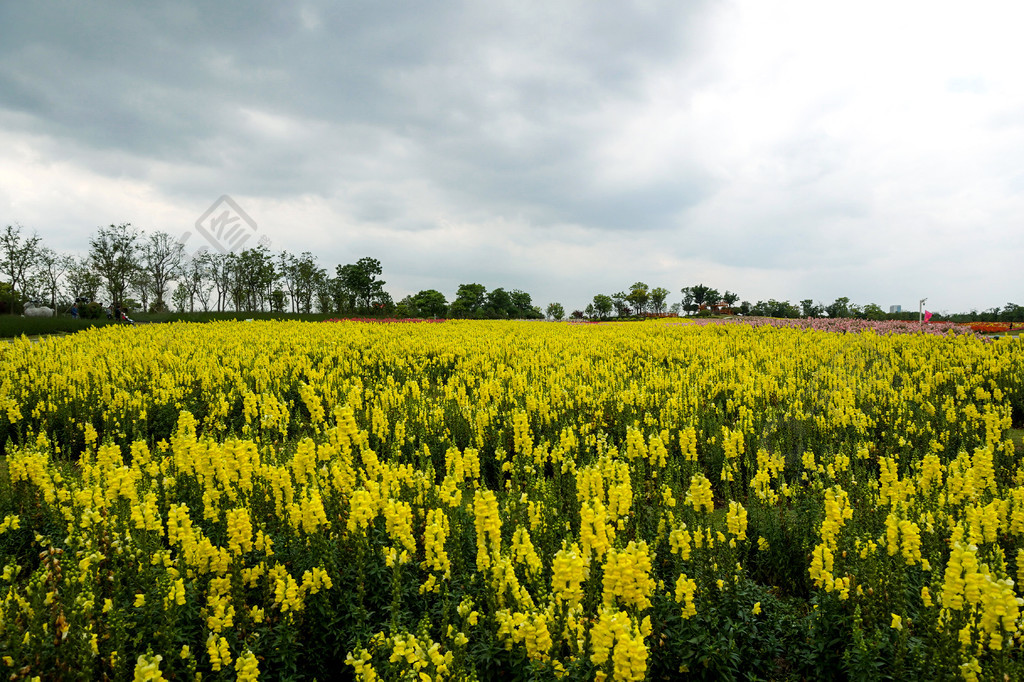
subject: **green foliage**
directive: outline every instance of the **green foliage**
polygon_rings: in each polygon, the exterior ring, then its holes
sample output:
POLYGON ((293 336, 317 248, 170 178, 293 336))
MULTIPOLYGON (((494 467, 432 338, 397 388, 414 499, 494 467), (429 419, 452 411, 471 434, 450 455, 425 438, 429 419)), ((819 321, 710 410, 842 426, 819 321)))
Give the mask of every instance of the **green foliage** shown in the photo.
POLYGON ((625 297, 628 302, 632 305, 635 312, 641 314, 646 311, 651 297, 649 288, 647 284, 643 282, 636 282, 630 288, 629 292, 625 297))
POLYGON ((655 313, 664 313, 666 305, 666 300, 671 291, 663 287, 657 287, 650 290, 650 303, 651 307, 655 313))
POLYGON ((382 303, 383 287, 386 282, 377 278, 382 274, 381 262, 376 259, 369 257, 362 257, 355 264, 339 265, 336 270, 337 276, 335 283, 337 291, 336 300, 340 310, 348 309, 367 310, 371 309, 375 303, 382 303))
POLYGON ((801 316, 807 318, 812 318, 821 317, 824 313, 824 307, 819 304, 815 304, 812 299, 805 299, 800 301, 801 311, 801 316))
POLYGON ((8 315, 12 313, 16 315, 21 315, 24 311, 21 293, 17 291, 8 283, 4 282, 0 282, 0 315, 8 315))
POLYGON ((787 300, 788 301, 777 301, 773 298, 768 301, 759 301, 751 307, 749 314, 757 316, 784 318, 798 318, 802 316, 802 311, 787 300))
POLYGON ((594 315, 602 319, 607 318, 610 314, 613 308, 614 303, 612 297, 604 294, 598 294, 594 296, 592 305, 594 315))
POLYGON ((21 237, 22 227, 7 225, 0 234, 0 276, 5 277, 9 286, 6 290, 7 300, 6 309, 8 313, 18 314, 17 310, 21 303, 19 292, 24 293, 30 284, 31 275, 40 255, 41 241, 35 233, 30 237, 21 237))
POLYGON ((444 318, 448 311, 448 303, 444 295, 439 291, 432 289, 427 289, 419 292, 411 298, 411 302, 414 307, 413 315, 427 318, 444 318))
POLYGON ((473 317, 481 310, 487 301, 486 290, 483 284, 475 283, 470 283, 466 284, 460 284, 457 291, 455 300, 452 304, 451 309, 451 313, 453 317, 473 317))
POLYGON ((97 232, 90 240, 90 248, 89 257, 92 268, 104 281, 108 295, 114 306, 122 306, 132 276, 139 266, 137 248, 138 232, 128 223, 99 228, 97 232))
POLYGON ((24 335, 29 336, 72 333, 98 326, 103 326, 114 322, 106 320, 105 316, 91 319, 86 318, 76 319, 67 316, 43 318, 0 316, 0 338, 12 338, 24 335))
POLYGON ((830 318, 838 318, 849 317, 851 316, 850 305, 850 299, 847 297, 839 297, 831 304, 825 307, 825 311, 830 318))

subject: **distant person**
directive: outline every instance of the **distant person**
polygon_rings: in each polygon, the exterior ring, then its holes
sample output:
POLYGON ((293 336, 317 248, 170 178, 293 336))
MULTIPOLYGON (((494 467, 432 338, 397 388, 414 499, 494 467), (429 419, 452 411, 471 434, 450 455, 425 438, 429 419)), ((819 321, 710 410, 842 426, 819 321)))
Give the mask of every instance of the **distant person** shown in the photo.
POLYGON ((77 305, 77 303, 74 303, 71 308, 70 312, 73 319, 78 319, 79 317, 79 311, 77 305))

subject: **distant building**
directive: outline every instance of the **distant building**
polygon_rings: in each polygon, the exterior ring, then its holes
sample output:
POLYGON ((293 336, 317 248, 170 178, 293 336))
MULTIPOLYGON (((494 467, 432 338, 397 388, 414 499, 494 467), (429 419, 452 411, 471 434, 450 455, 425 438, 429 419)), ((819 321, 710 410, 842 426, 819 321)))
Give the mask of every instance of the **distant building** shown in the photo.
POLYGON ((734 315, 733 311, 728 303, 724 301, 720 301, 712 304, 702 304, 698 307, 698 311, 709 311, 713 314, 730 315, 734 315))
POLYGON ((901 313, 902 311, 902 306, 900 305, 891 305, 889 311, 890 314, 897 313, 901 313))

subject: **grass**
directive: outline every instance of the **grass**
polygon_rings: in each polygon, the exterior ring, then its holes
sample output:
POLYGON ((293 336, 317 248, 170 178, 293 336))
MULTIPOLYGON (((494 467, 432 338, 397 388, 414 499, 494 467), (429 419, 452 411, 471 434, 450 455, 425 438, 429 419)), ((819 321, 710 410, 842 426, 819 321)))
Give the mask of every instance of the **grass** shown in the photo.
POLYGON ((1011 428, 1006 431, 1005 437, 1013 441, 1015 452, 1024 452, 1024 428, 1011 428))
POLYGON ((75 319, 68 317, 42 318, 25 318, 18 316, 0 316, 0 338, 12 338, 24 335, 33 336, 52 334, 72 333, 96 326, 101 326, 115 323, 106 319, 96 320, 75 319))
MULTIPOLYGON (((23 335, 34 336, 72 333, 94 327, 119 323, 105 318, 95 319, 76 319, 69 316, 62 316, 50 318, 33 318, 5 315, 0 317, 0 338, 15 338, 23 335)), ((133 314, 132 319, 139 324, 182 321, 195 322, 209 322, 221 320, 243 320, 250 319, 265 320, 280 319, 314 321, 320 321, 340 317, 336 314, 304 314, 253 312, 202 312, 190 313, 133 314)))
POLYGON ((150 323, 183 321, 190 322, 205 322, 254 319, 255 320, 286 320, 321 321, 343 317, 337 313, 321 314, 278 313, 270 312, 246 312, 206 312, 184 313, 136 314, 131 317, 138 323, 150 323))

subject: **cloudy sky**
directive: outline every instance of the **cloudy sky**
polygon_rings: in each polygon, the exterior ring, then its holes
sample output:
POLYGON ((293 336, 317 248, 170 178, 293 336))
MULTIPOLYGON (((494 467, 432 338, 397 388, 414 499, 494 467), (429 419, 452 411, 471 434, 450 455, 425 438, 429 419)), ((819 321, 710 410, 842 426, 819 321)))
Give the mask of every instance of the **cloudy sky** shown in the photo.
POLYGON ((395 299, 427 287, 452 295, 460 282, 525 289, 542 305, 557 299, 571 309, 640 280, 673 291, 698 282, 737 292, 745 299, 835 299, 916 309, 922 296, 933 310, 958 311, 1024 301, 1024 79, 1023 2, 757 0, 394 2, 179 2, 8 2, 0 5, 0 224, 19 223, 58 250, 83 253, 96 226, 122 222, 200 240, 195 223, 218 197, 228 194, 253 219, 258 236, 275 250, 312 251, 326 267, 376 256, 395 299))

